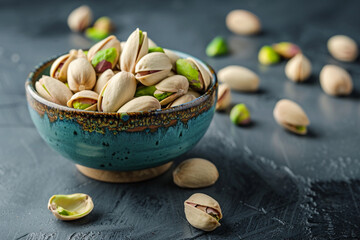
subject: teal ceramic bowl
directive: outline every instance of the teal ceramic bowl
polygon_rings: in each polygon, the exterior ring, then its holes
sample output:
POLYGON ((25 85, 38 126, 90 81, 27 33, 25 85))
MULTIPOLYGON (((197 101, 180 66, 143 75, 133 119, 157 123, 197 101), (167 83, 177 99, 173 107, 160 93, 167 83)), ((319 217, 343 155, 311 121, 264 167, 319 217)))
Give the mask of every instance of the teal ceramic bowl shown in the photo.
MULTIPOLYGON (((37 93, 34 87, 36 82, 43 75, 49 75, 51 65, 56 58, 56 56, 38 66, 29 76, 25 85, 29 112, 33 122, 41 136, 47 144, 66 158, 77 164, 87 167, 104 170, 129 171, 145 169, 163 165, 178 156, 188 151, 202 138, 209 126, 215 112, 217 80, 214 70, 208 65, 200 61, 212 74, 213 78, 211 85, 205 94, 188 103, 170 109, 141 112, 125 113, 107 113, 78 110, 59 105, 46 100, 37 93)), ((182 58, 192 57, 187 54, 175 51, 182 58)))

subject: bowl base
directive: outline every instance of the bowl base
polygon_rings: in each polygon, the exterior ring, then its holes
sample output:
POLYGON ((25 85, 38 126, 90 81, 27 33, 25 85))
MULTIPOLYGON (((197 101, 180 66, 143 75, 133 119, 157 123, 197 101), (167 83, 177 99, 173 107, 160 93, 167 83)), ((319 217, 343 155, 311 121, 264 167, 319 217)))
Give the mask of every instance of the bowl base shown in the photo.
POLYGON ((166 172, 171 166, 174 162, 170 162, 163 165, 157 167, 139 170, 133 171, 119 171, 103 170, 91 168, 76 164, 77 169, 84 175, 90 178, 100 181, 114 183, 127 183, 144 181, 149 179, 154 178, 166 172))

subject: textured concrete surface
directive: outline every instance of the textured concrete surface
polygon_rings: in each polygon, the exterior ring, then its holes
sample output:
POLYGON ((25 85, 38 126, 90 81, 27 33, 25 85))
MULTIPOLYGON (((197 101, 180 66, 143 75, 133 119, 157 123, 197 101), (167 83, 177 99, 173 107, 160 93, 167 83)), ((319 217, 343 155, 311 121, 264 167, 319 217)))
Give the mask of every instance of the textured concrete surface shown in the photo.
POLYGON ((113 19, 117 27, 116 35, 124 41, 136 26, 147 31, 151 39, 161 46, 187 52, 206 61, 217 70, 230 64, 238 64, 249 68, 258 73, 261 79, 260 91, 255 94, 244 94, 233 92, 233 103, 245 102, 252 112, 253 123, 249 128, 234 127, 230 122, 227 113, 217 113, 206 135, 190 152, 176 159, 176 163, 191 157, 201 157, 211 160, 219 168, 220 178, 214 186, 198 190, 180 189, 173 184, 171 170, 160 177, 143 183, 129 184, 106 184, 88 179, 75 170, 74 165, 47 146, 36 131, 27 111, 24 84, 27 74, 40 62, 72 48, 88 48, 93 43, 80 35, 71 33, 66 26, 67 14, 85 1, 14 1, 6 0, 0 2, 0 239, 360 239, 359 183, 360 171, 360 103, 359 60, 353 63, 338 62, 329 55, 326 48, 326 39, 335 34, 347 34, 359 42, 359 1, 208 1, 92 1, 88 3, 92 8, 96 17, 107 15, 113 19), (269 67, 258 65, 257 52, 263 44, 270 44, 279 41, 290 41, 299 45, 313 64, 313 74, 310 80, 303 84, 296 84, 286 79, 284 72, 285 62, 269 67), (210 195, 219 201, 223 211, 222 226, 210 233, 204 233, 191 227, 186 221, 183 210, 183 201, 196 192, 202 192, 210 195), (94 198, 95 210, 89 216, 74 222, 63 222, 56 220, 46 208, 49 197, 54 194, 85 192, 94 198), (276 101, 282 98, 289 98, 301 104, 311 120, 310 132, 307 136, 299 137, 285 131, 277 125, 272 116, 272 111, 276 101), (322 66, 329 63, 336 64, 348 70, 353 77, 355 90, 351 96, 343 98, 328 97, 321 89, 318 78, 322 66), (264 30, 261 35, 250 37, 235 36, 225 28, 225 15, 234 8, 248 9, 258 15, 262 21, 264 30), (208 42, 219 34, 228 39, 231 51, 229 56, 217 58, 206 58, 205 49, 208 42))

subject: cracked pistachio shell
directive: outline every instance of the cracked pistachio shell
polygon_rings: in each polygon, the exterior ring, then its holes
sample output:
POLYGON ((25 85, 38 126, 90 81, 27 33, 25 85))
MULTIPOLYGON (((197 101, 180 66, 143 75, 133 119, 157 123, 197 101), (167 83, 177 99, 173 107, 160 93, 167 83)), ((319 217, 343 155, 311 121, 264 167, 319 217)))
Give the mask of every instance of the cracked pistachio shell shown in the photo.
POLYGON ((219 71, 217 76, 220 82, 225 83, 232 89, 234 90, 246 92, 254 92, 258 90, 260 81, 259 76, 249 69, 244 67, 233 65, 224 68, 219 71))
POLYGON ((195 99, 196 99, 196 97, 190 94, 186 94, 176 99, 175 101, 168 105, 170 106, 167 107, 173 107, 190 102, 195 99))
POLYGON ((205 212, 207 208, 213 209, 218 215, 219 220, 222 219, 222 214, 221 209, 219 204, 216 200, 209 196, 205 194, 199 193, 194 193, 189 199, 185 200, 184 205, 185 215, 188 222, 194 227, 200 229, 204 231, 212 231, 221 225, 218 220, 209 214, 210 213, 205 212), (200 207, 194 207, 198 205, 200 207))
POLYGON ((122 106, 133 98, 135 94, 136 88, 136 80, 133 74, 126 72, 119 72, 112 77, 106 84, 99 95, 98 104, 98 111, 103 112, 117 112, 120 108, 122 106))
MULTIPOLYGON (((177 166, 173 172, 173 179, 175 184, 180 187, 187 188, 200 188, 210 186, 214 184, 217 180, 219 176, 218 170, 214 164, 207 160, 199 158, 193 158, 184 161, 177 166)), ((187 96, 186 94, 182 97, 187 96)))
POLYGON ((347 36, 343 35, 335 35, 328 40, 327 45, 329 51, 332 56, 336 59, 341 61, 350 62, 355 61, 358 56, 358 47, 356 42, 351 38, 347 36))
POLYGON ((67 54, 61 56, 55 60, 51 67, 50 72, 50 76, 63 82, 67 82, 67 72, 69 64, 74 60, 81 57, 86 58, 86 56, 82 50, 77 50, 73 49, 67 54))
POLYGON ((121 54, 120 62, 121 66, 121 70, 124 71, 135 73, 135 67, 138 61, 144 56, 148 53, 148 41, 147 32, 143 32, 141 31, 137 28, 128 38, 121 54))
POLYGON ((84 30, 91 24, 92 20, 92 13, 91 9, 87 6, 85 5, 83 5, 73 10, 68 17, 67 22, 70 29, 74 32, 79 32, 84 30))
POLYGON ((41 96, 47 100, 58 104, 66 106, 67 102, 72 96, 73 94, 67 86, 62 82, 56 79, 52 78, 48 76, 43 76, 35 83, 35 87, 40 96, 41 96))
POLYGON ((86 216, 93 210, 94 206, 93 202, 90 196, 86 194, 80 193, 65 195, 53 195, 49 200, 48 204, 48 208, 53 214, 57 218, 64 221, 75 220, 86 216))
POLYGON ((108 69, 102 73, 99 77, 96 82, 96 84, 93 90, 97 93, 100 94, 100 93, 102 89, 105 85, 115 74, 111 69, 108 69))
POLYGON ((169 58, 172 65, 172 70, 175 71, 176 71, 176 62, 180 57, 172 51, 168 49, 163 49, 165 53, 169 58))
POLYGON ((73 108, 85 110, 90 111, 96 111, 97 107, 98 93, 88 90, 84 90, 80 92, 78 92, 71 97, 67 104, 68 107, 73 108), (75 105, 76 103, 77 105, 77 106, 75 105))
POLYGON ((252 13, 248 11, 244 10, 233 10, 227 15, 226 20, 226 24, 229 30, 236 34, 245 35, 250 35, 259 33, 261 30, 261 23, 258 17, 252 13))
POLYGON ((94 69, 87 59, 83 58, 78 58, 70 63, 68 69, 68 84, 70 89, 74 92, 78 92, 84 90, 90 90, 94 87, 96 80, 96 74, 94 69))
POLYGON ((138 97, 131 100, 122 106, 118 111, 118 113, 125 112, 132 112, 145 111, 149 111, 158 109, 162 109, 161 108, 160 102, 154 97, 150 96, 140 96, 142 97, 138 97))
POLYGON ((302 54, 300 53, 288 61, 285 67, 285 73, 287 77, 291 80, 295 82, 302 82, 306 80, 310 77, 312 68, 310 61, 302 54))
POLYGON ((211 81, 211 74, 199 63, 194 59, 192 58, 189 58, 185 59, 178 59, 176 62, 176 70, 178 74, 185 76, 188 80, 190 85, 194 90, 201 91, 206 91, 211 81))
POLYGON ((307 127, 310 123, 310 122, 306 114, 299 104, 287 99, 282 99, 276 103, 273 113, 275 119, 279 125, 287 129, 288 130, 297 134, 304 135, 307 133, 307 127))
POLYGON ((158 52, 154 52, 148 54, 141 58, 139 62, 136 65, 135 70, 136 76, 135 74, 136 79, 146 86, 151 86, 156 84, 166 77, 167 77, 171 70, 172 66, 169 57, 164 53, 158 52))
POLYGON ((188 90, 189 86, 189 83, 186 77, 179 75, 176 75, 166 78, 156 85, 155 86, 156 90, 154 94, 155 98, 157 93, 174 93, 159 102, 163 106, 168 104, 178 98, 186 94, 188 90))
POLYGON ((220 84, 218 88, 218 90, 217 97, 218 97, 216 105, 216 110, 223 110, 230 106, 231 102, 231 92, 230 87, 226 84, 220 84))
POLYGON ((344 69, 335 65, 327 65, 325 66, 324 66, 320 73, 320 82, 321 86, 325 93, 326 93, 333 96, 339 96, 343 95, 344 96, 351 94, 351 93, 353 89, 353 84, 352 79, 348 72, 344 69))

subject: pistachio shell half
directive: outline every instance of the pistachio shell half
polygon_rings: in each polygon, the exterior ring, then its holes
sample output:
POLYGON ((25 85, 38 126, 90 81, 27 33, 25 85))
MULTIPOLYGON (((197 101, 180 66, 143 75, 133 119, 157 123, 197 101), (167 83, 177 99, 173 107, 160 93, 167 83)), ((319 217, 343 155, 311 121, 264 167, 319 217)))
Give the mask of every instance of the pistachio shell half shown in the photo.
POLYGON ((102 89, 105 85, 115 74, 111 69, 108 69, 102 73, 99 77, 96 82, 96 84, 93 90, 99 94, 101 94, 100 93, 102 89))
POLYGON ((131 100, 125 104, 117 111, 118 113, 125 112, 132 112, 145 111, 149 111, 159 109, 161 109, 161 106, 159 101, 155 98, 151 96, 140 96, 142 97, 138 97, 131 100))
POLYGON ((335 65, 327 65, 325 66, 324 66, 320 73, 320 82, 321 86, 325 93, 326 93, 333 96, 350 95, 353 89, 353 84, 352 79, 348 72, 344 69, 335 65))
POLYGON ((310 77, 312 68, 310 61, 302 54, 300 53, 296 55, 296 56, 289 60, 285 67, 285 73, 287 77, 291 80, 295 82, 302 82, 306 80, 310 77))
POLYGON ((297 134, 304 135, 307 133, 307 127, 310 123, 310 122, 306 114, 299 104, 287 99, 282 99, 276 103, 273 113, 275 119, 280 126, 282 126, 288 130, 297 134))
POLYGON ((86 216, 93 210, 94 206, 93 202, 90 196, 86 194, 80 193, 65 195, 53 195, 49 200, 48 204, 48 208, 53 214, 57 218, 64 221, 75 220, 86 216))
POLYGON ((196 97, 190 94, 186 94, 176 99, 175 101, 168 105, 170 106, 167 107, 173 107, 184 104, 190 102, 195 99, 196 99, 196 97))
POLYGON ((176 62, 176 72, 181 75, 185 76, 188 80, 191 87, 195 90, 202 91, 206 91, 208 87, 210 84, 211 78, 212 78, 209 72, 199 63, 194 59, 192 58, 188 58, 186 59, 178 59, 176 62))
POLYGON ((70 90, 64 83, 56 79, 52 78, 48 76, 43 76, 35 83, 35 87, 38 93, 44 98, 49 101, 62 105, 66 106, 68 100, 72 97, 73 93, 70 90))
POLYGON ((218 72, 218 77, 219 81, 227 84, 230 88, 238 91, 249 92, 253 92, 257 91, 259 86, 260 80, 257 74, 254 73, 254 72, 247 68, 239 66, 233 65, 225 67, 218 72))
POLYGON ((70 29, 74 32, 78 32, 82 31, 88 27, 91 23, 92 19, 92 12, 90 8, 86 5, 83 5, 73 10, 68 17, 67 22, 70 29))
POLYGON ((259 19, 257 16, 250 12, 245 10, 233 10, 227 15, 226 20, 226 24, 229 30, 236 34, 249 35, 255 34, 260 32, 261 30, 261 24, 259 19))
POLYGON ((98 95, 98 93, 88 90, 84 90, 82 91, 77 93, 73 95, 67 103, 67 106, 72 108, 90 111, 96 111, 97 107, 98 95))
POLYGON ((218 221, 222 219, 222 214, 221 209, 219 204, 216 200, 209 196, 205 194, 199 193, 194 193, 189 199, 185 200, 184 204, 185 214, 187 221, 194 227, 200 229, 204 231, 212 231, 221 225, 218 221))
POLYGON ((218 90, 217 97, 218 97, 216 105, 216 110, 223 110, 227 108, 230 105, 231 101, 231 92, 230 87, 226 84, 225 83, 219 85, 218 90))
POLYGON ((163 80, 155 86, 156 90, 153 95, 159 100, 161 105, 163 106, 168 104, 176 99, 181 96, 185 95, 187 92, 189 87, 189 83, 185 76, 178 75, 174 75, 163 80))
POLYGON ((87 59, 83 58, 78 58, 70 63, 68 69, 67 78, 68 76, 68 84, 70 89, 74 92, 78 92, 84 90, 90 90, 94 87, 96 80, 96 74, 94 69, 87 59))
POLYGON ((207 160, 199 158, 193 158, 184 161, 177 166, 173 172, 173 179, 175 184, 180 187, 187 188, 200 188, 210 186, 214 184, 217 180, 219 176, 218 170, 214 164, 207 160))
POLYGON ((328 41, 327 46, 330 53, 334 58, 340 60, 340 61, 351 62, 355 60, 357 58, 358 54, 358 47, 356 42, 351 38, 347 36, 343 35, 338 35, 331 37, 328 41))

